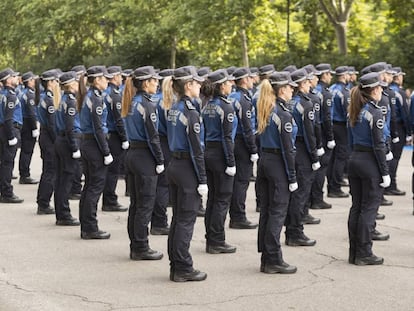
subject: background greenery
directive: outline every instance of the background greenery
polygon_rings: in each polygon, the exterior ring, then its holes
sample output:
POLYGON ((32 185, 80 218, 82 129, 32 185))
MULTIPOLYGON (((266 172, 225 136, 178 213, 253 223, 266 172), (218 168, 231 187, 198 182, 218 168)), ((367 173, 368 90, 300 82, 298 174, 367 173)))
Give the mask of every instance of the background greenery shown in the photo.
POLYGON ((93 0, 1 0, 0 5, 1 20, 3 26, 0 32, 0 67, 10 66, 22 72, 32 70, 39 73, 47 69, 58 67, 65 71, 77 63, 89 66, 94 64, 121 65, 126 69, 151 64, 158 68, 177 67, 189 64, 200 66, 209 66, 213 68, 248 65, 255 67, 272 62, 279 70, 292 63, 300 66, 310 63, 329 62, 334 65, 353 65, 359 69, 373 62, 386 61, 402 68, 408 73, 406 81, 408 85, 414 85, 414 52, 414 25, 411 21, 414 14, 414 0, 399 1, 395 0, 228 0, 123 0, 115 1, 93 0), (340 37, 341 27, 346 37, 340 37))

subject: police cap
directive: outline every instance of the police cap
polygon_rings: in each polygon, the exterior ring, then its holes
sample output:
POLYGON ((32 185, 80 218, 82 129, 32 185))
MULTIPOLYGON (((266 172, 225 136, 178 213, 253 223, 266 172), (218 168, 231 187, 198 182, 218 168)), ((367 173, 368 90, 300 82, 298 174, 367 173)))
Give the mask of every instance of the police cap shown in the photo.
POLYGON ((335 74, 335 71, 333 71, 330 64, 326 63, 321 63, 315 66, 315 68, 321 73, 319 74, 328 73, 335 74))
POLYGON ((227 72, 229 75, 233 75, 233 74, 237 68, 238 67, 233 66, 229 66, 231 67, 226 68, 227 72))
POLYGON ((97 77, 104 76, 107 78, 113 78, 113 75, 108 73, 108 72, 105 66, 92 66, 87 69, 87 73, 86 73, 88 77, 97 77))
POLYGON ((299 69, 294 65, 289 65, 282 70, 283 71, 287 71, 291 73, 299 69))
POLYGON ((119 66, 111 66, 107 68, 108 73, 114 76, 119 75, 123 74, 122 73, 122 68, 119 66))
POLYGON ((2 81, 8 79, 9 77, 18 76, 19 74, 19 72, 16 72, 10 68, 3 69, 5 70, 0 71, 0 81, 2 81))
POLYGON ((387 83, 386 83, 382 81, 379 73, 377 72, 370 72, 372 73, 368 73, 360 77, 359 82, 360 87, 363 88, 370 88, 378 86, 387 86, 387 83))
POLYGON ((251 74, 250 69, 246 67, 239 67, 241 68, 237 68, 234 72, 233 75, 236 81, 237 80, 242 79, 250 76, 251 74))
POLYGON ((355 75, 359 74, 358 70, 357 72, 354 66, 348 66, 349 75, 350 74, 357 74, 355 75))
POLYGON ((297 83, 293 82, 291 76, 290 72, 286 71, 281 71, 283 72, 275 72, 270 75, 269 80, 272 85, 278 85, 280 86, 289 85, 293 87, 297 87, 298 85, 297 83))
POLYGON ((264 65, 260 67, 259 68, 259 75, 261 76, 268 75, 272 74, 275 70, 275 66, 272 64, 267 64, 269 65, 264 65))
POLYGON ((71 71, 75 71, 78 75, 84 74, 86 73, 86 69, 84 65, 75 65, 77 66, 73 66, 71 69, 71 71))
POLYGON ((59 72, 55 69, 51 69, 46 71, 41 74, 40 78, 45 81, 58 80, 59 78, 59 72))
POLYGON ((140 67, 134 70, 132 75, 134 79, 141 80, 147 80, 152 78, 157 79, 162 79, 162 77, 158 75, 153 66, 142 66, 144 67, 140 67))
POLYGON ((347 66, 340 66, 335 69, 335 75, 339 76, 342 75, 349 74, 349 67, 347 66))
POLYGON ((123 70, 121 75, 124 77, 128 77, 132 74, 133 70, 131 69, 125 69, 123 70))
POLYGON ((305 69, 307 71, 308 75, 314 76, 315 75, 319 75, 322 73, 316 69, 313 64, 309 64, 303 67, 303 69, 305 69))
POLYGON ((164 69, 160 71, 159 74, 159 75, 163 78, 169 77, 174 75, 174 69, 164 69))
POLYGON ((77 73, 74 71, 67 71, 69 72, 65 72, 60 75, 59 80, 60 84, 64 85, 72 82, 77 80, 77 73))
POLYGON ((375 63, 369 66, 369 72, 385 73, 387 65, 385 62, 377 62, 379 63, 375 63))
POLYGON ((205 78, 206 78, 211 71, 210 67, 208 67, 204 66, 204 67, 199 68, 197 72, 200 77, 205 78))
POLYGON ((402 71, 402 68, 400 67, 393 67, 394 76, 402 75, 406 75, 406 73, 402 71))
POLYGON ((208 79, 214 84, 218 84, 223 83, 226 81, 230 81, 234 80, 234 77, 228 74, 228 72, 224 69, 219 69, 213 72, 208 75, 208 79))
POLYGON ((291 73, 291 79, 296 83, 301 82, 307 79, 309 79, 309 76, 306 70, 302 68, 291 73))
POLYGON ((259 71, 258 67, 250 67, 251 76, 254 77, 258 76, 259 75, 259 71))
POLYGON ((33 74, 34 73, 30 71, 25 73, 22 76, 22 82, 24 83, 30 81, 32 79, 36 79, 40 76, 33 74))
POLYGON ((198 74, 196 68, 193 66, 185 66, 179 68, 174 71, 174 79, 177 80, 194 80, 199 82, 203 82, 205 79, 198 74))

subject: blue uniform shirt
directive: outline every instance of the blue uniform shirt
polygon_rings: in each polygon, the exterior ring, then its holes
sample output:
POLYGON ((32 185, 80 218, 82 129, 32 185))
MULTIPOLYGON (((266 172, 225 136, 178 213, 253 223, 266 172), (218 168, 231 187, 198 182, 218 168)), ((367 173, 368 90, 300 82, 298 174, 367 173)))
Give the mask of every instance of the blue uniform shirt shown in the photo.
POLYGON ((40 95, 40 101, 38 107, 38 119, 41 126, 42 131, 48 134, 51 141, 54 142, 56 138, 55 116, 54 97, 53 93, 49 90, 44 90, 40 95))
POLYGON ((21 95, 19 99, 21 104, 22 110, 23 119, 25 124, 27 123, 29 128, 32 130, 37 129, 37 121, 35 97, 35 90, 32 89, 27 87, 22 90, 21 95))
POLYGON ((333 97, 332 108, 332 120, 339 122, 346 122, 347 118, 347 110, 350 100, 350 95, 349 90, 343 82, 338 82, 329 87, 333 97))
POLYGON ((74 93, 65 92, 62 96, 59 107, 56 112, 56 126, 58 134, 65 136, 70 147, 72 152, 76 152, 79 148, 78 142, 75 138, 74 133, 79 133, 80 129, 79 118, 77 118, 78 114, 76 108, 76 98, 74 93))
POLYGON ((1 92, 1 99, 0 120, 0 124, 4 127, 6 134, 8 140, 15 138, 13 130, 13 120, 14 112, 15 108, 18 103, 18 99, 16 93, 14 89, 6 85, 1 92))

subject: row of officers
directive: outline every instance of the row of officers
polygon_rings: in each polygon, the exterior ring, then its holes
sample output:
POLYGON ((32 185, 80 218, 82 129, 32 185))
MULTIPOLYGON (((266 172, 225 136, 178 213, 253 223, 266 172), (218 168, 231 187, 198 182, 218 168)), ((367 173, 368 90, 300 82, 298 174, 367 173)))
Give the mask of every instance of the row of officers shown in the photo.
POLYGON ((215 254, 236 252, 236 247, 226 242, 224 225, 227 213, 230 209, 230 228, 253 229, 258 226, 246 219, 245 202, 253 165, 257 161, 256 195, 257 209, 260 213, 258 228, 258 250, 261 254, 260 271, 266 273, 295 273, 297 269, 284 261, 280 243, 281 228, 286 225, 286 246, 314 246, 316 241, 305 236, 303 224, 321 221, 309 215, 309 208, 331 208, 322 198, 325 176, 328 181, 328 197, 348 197, 341 189, 344 175, 347 171, 352 201, 348 222, 349 234, 349 262, 358 265, 382 264, 383 259, 372 254, 372 241, 375 234, 382 236, 374 227, 384 193, 402 195, 396 184, 396 170, 403 145, 412 137, 408 103, 402 88, 403 70, 385 63, 376 63, 363 69, 359 81, 350 78, 357 73, 352 67, 340 66, 333 71, 330 64, 309 65, 299 69, 291 65, 281 71, 275 71, 274 65, 264 65, 256 73, 248 68, 221 69, 211 72, 207 66, 198 70, 192 66, 158 72, 151 66, 139 67, 126 75, 119 66, 74 67, 72 71, 47 70, 39 78, 30 72, 22 75, 23 88, 19 89, 18 73, 9 68, 0 72, 0 80, 3 85, 0 114, 0 136, 1 146, 0 203, 18 203, 23 201, 14 194, 11 180, 17 146, 27 158, 19 161, 20 183, 34 183, 28 169, 35 140, 39 136, 43 169, 37 196, 38 214, 56 214, 56 224, 66 226, 81 225, 81 239, 108 239, 110 234, 98 228, 97 203, 103 192, 103 209, 109 211, 126 211, 118 202, 115 192, 120 168, 124 166, 130 201, 127 229, 130 241, 130 260, 160 260, 164 254, 150 248, 148 237, 150 222, 155 234, 168 234, 168 252, 170 263, 170 280, 178 282, 205 280, 208 274, 194 269, 189 249, 194 227, 203 196, 207 197, 205 216, 206 252, 215 254), (82 173, 86 176, 79 203, 79 221, 71 215, 69 202, 74 184, 78 184, 82 173), (170 203, 173 213, 171 227, 167 224, 166 208, 170 203), (49 206, 53 191, 55 209, 49 206), (330 86, 332 75, 336 75, 336 83, 330 86), (40 124, 40 134, 37 128, 37 120, 40 124))

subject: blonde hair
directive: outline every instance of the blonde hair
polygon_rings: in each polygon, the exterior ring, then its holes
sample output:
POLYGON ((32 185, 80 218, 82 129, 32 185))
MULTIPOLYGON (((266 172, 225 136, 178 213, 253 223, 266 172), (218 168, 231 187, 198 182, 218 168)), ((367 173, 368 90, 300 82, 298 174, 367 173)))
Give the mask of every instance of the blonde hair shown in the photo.
POLYGON ((257 108, 258 112, 257 116, 258 122, 258 133, 263 133, 268 124, 269 117, 275 105, 276 96, 272 86, 268 79, 264 79, 261 83, 258 101, 257 102, 257 108))
POLYGON ((171 76, 164 78, 164 79, 162 83, 162 93, 163 95, 162 106, 164 110, 169 110, 171 107, 173 103, 174 99, 174 92, 172 82, 172 77, 171 76))

